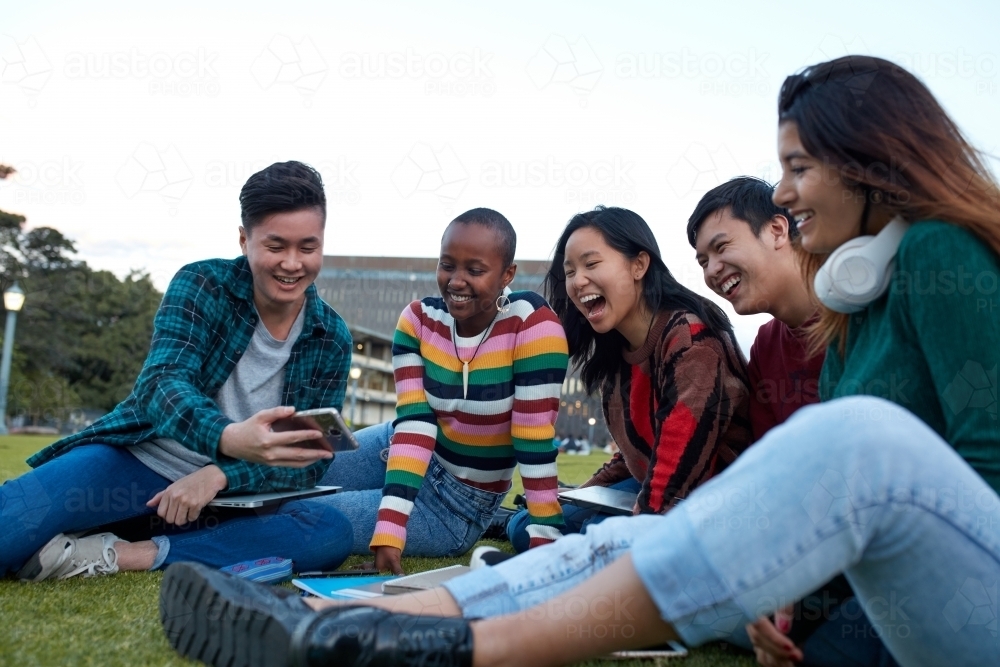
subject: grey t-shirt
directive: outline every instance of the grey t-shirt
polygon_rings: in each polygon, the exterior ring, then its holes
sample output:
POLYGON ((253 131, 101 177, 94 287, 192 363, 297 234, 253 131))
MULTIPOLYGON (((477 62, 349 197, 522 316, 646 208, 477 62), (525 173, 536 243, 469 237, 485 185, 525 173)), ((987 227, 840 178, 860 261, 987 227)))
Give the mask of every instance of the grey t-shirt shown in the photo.
MULTIPOLYGON (((280 342, 270 334, 260 317, 248 347, 232 372, 214 398, 220 412, 235 422, 244 421, 261 410, 275 407, 281 404, 285 366, 295 343, 302 331, 305 311, 304 306, 299 312, 286 339, 280 342)), ((128 447, 129 451, 151 470, 169 480, 175 481, 211 463, 211 459, 186 447, 173 439, 157 438, 128 447)))

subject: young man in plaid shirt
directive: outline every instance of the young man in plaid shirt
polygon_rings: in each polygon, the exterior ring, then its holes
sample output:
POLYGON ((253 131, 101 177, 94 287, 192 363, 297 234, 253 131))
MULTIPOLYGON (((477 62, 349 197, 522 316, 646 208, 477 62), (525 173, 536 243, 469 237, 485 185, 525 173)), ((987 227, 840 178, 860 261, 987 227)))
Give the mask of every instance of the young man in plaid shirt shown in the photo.
POLYGON ((158 568, 175 561, 193 560, 216 566, 275 555, 293 559, 300 569, 336 567, 350 551, 353 530, 338 510, 306 501, 289 501, 263 514, 241 513, 192 525, 216 494, 280 491, 314 486, 330 464, 332 453, 303 444, 322 435, 315 431, 272 432, 270 424, 299 410, 342 405, 351 358, 351 337, 343 320, 320 299, 313 283, 322 266, 326 203, 320 174, 300 162, 276 163, 250 177, 240 193, 242 256, 234 260, 208 260, 184 266, 171 281, 155 318, 150 352, 129 397, 84 431, 59 441, 28 459, 34 470, 0 487, 0 576, 11 570, 31 581, 158 568), (73 535, 113 522, 155 513, 169 526, 165 534, 142 542, 128 543, 107 532, 80 538, 73 535))

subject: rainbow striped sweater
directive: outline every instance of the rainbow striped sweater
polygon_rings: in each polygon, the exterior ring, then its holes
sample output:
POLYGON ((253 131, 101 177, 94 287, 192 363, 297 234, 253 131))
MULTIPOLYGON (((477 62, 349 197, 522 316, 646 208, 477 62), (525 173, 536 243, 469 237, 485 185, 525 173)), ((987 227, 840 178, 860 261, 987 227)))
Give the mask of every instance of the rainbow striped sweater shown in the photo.
POLYGON ((452 339, 453 319, 440 296, 412 302, 401 314, 393 340, 393 361, 397 398, 397 417, 388 459, 386 479, 371 548, 382 546, 405 547, 407 521, 432 456, 446 470, 467 485, 497 493, 508 492, 516 463, 522 476, 531 523, 528 528, 531 547, 557 540, 563 520, 557 497, 556 451, 553 446, 554 426, 559 406, 560 389, 567 370, 568 352, 565 334, 556 315, 539 295, 526 291, 510 293, 510 310, 499 315, 478 350, 479 337, 452 339), (467 398, 463 398, 462 360, 470 360, 467 398))

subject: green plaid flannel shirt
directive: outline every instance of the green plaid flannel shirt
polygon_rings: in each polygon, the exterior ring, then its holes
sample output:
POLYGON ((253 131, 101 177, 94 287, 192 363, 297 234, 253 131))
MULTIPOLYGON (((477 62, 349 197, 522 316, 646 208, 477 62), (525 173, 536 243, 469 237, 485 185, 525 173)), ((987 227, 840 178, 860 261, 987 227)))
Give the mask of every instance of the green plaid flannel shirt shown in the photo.
MULTIPOLYGON (((253 278, 246 258, 208 260, 184 266, 171 281, 156 314, 151 349, 130 395, 112 411, 80 432, 56 442, 27 460, 34 468, 78 445, 96 443, 126 447, 158 437, 171 438, 212 459, 228 477, 227 493, 268 492, 314 486, 327 469, 330 461, 321 461, 301 469, 254 464, 222 455, 217 450, 222 431, 232 421, 221 413, 213 398, 228 378, 251 340, 258 318, 253 302, 253 278)), ((351 361, 352 338, 342 318, 318 296, 315 284, 307 288, 303 331, 292 349, 286 365, 282 404, 301 410, 332 406, 342 408, 351 361)))

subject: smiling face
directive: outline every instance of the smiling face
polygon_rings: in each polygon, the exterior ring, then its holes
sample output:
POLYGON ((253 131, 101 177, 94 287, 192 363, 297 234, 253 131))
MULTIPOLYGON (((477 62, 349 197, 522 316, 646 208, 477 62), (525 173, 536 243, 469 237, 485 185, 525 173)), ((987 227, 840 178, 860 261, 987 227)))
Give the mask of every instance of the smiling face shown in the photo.
POLYGON ((603 236, 595 227, 582 227, 572 233, 566 243, 564 258, 565 283, 567 295, 597 333, 606 333, 614 329, 622 331, 641 318, 642 290, 642 279, 649 265, 649 256, 643 251, 633 260, 609 245, 603 236))
POLYGON ((731 303, 738 314, 745 315, 769 311, 771 306, 772 282, 780 273, 774 269, 778 258, 775 253, 788 242, 787 223, 782 216, 777 216, 762 228, 760 237, 755 235, 749 223, 733 216, 730 208, 726 207, 709 214, 698 229, 696 240, 696 258, 702 268, 705 282, 708 287, 731 303))
POLYGON ((837 168, 809 154, 802 145, 797 126, 794 122, 786 121, 779 125, 778 150, 783 172, 781 180, 776 187, 773 200, 778 205, 789 209, 801 234, 801 246, 810 253, 830 253, 849 239, 860 236, 862 214, 864 210, 864 196, 858 191, 845 185, 837 168))
POLYGON ((455 319, 457 333, 462 336, 474 336, 485 330, 497 315, 496 302, 503 290, 513 280, 517 265, 504 266, 498 234, 484 225, 473 223, 452 223, 446 230, 442 239, 441 250, 437 271, 438 287, 449 311, 455 319))
POLYGON ((271 214, 253 227, 249 233, 241 226, 240 231, 240 243, 243 253, 247 257, 253 277, 254 299, 256 307, 262 314, 290 311, 297 313, 305 298, 305 291, 318 275, 323 262, 324 217, 317 207, 295 211, 271 214))

